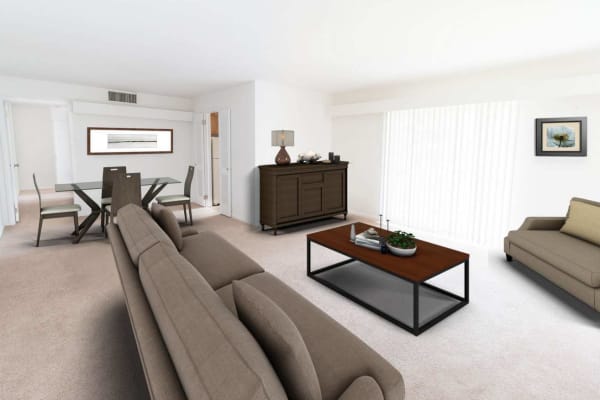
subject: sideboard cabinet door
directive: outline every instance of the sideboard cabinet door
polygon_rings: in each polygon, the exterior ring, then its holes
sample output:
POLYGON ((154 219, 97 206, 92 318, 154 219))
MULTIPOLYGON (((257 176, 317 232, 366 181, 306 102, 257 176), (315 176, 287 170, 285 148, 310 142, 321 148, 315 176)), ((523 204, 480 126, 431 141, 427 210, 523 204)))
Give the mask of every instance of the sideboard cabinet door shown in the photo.
POLYGON ((283 175, 277 177, 276 191, 277 195, 277 205, 276 203, 277 211, 277 222, 282 223, 300 218, 301 215, 300 210, 300 205, 299 201, 300 197, 300 175, 283 175))
POLYGON ((328 171, 324 173, 324 212, 327 213, 338 211, 344 211, 346 208, 346 170, 328 171))

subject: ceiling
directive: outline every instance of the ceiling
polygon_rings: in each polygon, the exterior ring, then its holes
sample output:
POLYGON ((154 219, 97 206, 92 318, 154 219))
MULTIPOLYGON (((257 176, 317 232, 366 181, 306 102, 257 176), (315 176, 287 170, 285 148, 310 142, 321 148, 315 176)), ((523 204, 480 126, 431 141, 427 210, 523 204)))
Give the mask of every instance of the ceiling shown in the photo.
POLYGON ((0 15, 0 74, 84 84, 109 88, 188 97, 253 79, 271 80, 327 92, 339 92, 383 84, 519 62, 600 48, 600 0, 494 0, 302 0, 223 0, 213 1, 191 0, 3 0, 0 15))

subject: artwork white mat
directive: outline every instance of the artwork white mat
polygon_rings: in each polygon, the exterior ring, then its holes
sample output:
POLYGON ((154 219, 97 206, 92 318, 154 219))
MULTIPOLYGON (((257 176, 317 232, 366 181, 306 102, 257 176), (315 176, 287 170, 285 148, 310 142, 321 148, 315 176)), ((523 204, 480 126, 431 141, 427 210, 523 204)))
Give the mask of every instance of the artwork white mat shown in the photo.
POLYGON ((88 128, 88 154, 143 153, 171 153, 173 150, 172 139, 173 131, 170 129, 159 130, 161 129, 121 129, 99 128, 88 128))

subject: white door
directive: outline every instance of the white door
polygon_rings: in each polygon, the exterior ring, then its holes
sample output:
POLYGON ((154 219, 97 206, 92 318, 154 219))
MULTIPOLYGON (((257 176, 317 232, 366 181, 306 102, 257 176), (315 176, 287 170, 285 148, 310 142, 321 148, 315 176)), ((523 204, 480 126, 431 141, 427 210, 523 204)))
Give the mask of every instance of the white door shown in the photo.
POLYGON ((20 218, 19 211, 19 195, 20 191, 19 182, 19 166, 16 149, 16 141, 12 116, 12 105, 8 102, 4 102, 4 112, 6 125, 9 159, 9 173, 8 180, 13 189, 9 192, 11 195, 11 199, 14 206, 14 223, 19 222, 20 218))
POLYGON ((219 132, 219 145, 220 167, 220 213, 231 218, 232 214, 232 209, 231 200, 232 196, 231 183, 231 152, 230 129, 230 109, 218 110, 219 132))

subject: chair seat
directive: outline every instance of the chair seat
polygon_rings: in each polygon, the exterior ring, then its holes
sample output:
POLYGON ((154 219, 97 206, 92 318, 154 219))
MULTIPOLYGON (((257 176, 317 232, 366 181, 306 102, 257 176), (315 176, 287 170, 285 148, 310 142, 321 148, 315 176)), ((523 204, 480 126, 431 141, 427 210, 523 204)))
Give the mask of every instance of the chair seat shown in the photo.
POLYGON ((108 197, 106 198, 102 198, 101 200, 101 204, 104 205, 108 205, 112 203, 112 197, 108 197))
POLYGON ((41 215, 48 215, 66 213, 73 213, 77 212, 81 210, 81 206, 76 204, 67 204, 69 205, 51 206, 47 207, 43 207, 41 211, 41 215))
POLYGON ((185 202, 190 201, 190 197, 183 195, 168 195, 166 196, 160 196, 156 198, 157 202, 160 204, 165 204, 179 202, 185 202))

